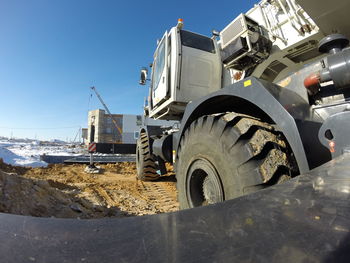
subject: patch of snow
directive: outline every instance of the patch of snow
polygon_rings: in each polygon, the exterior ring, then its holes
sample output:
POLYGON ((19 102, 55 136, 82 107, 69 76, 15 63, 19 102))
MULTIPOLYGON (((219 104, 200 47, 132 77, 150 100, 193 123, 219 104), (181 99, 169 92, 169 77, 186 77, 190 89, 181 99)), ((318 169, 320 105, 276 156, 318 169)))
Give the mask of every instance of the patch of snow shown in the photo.
POLYGON ((74 148, 66 144, 61 144, 56 141, 52 144, 48 143, 44 143, 36 140, 16 139, 12 140, 4 138, 0 138, 0 157, 5 161, 3 162, 14 165, 33 167, 46 167, 47 163, 40 160, 40 155, 49 155, 72 156, 76 156, 81 155, 82 149, 78 147, 74 148))

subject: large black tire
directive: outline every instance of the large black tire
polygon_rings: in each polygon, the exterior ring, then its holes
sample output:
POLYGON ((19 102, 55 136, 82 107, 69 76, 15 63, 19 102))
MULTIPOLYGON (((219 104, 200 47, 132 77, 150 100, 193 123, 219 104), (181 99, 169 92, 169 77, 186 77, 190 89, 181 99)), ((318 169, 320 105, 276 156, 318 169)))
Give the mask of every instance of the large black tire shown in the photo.
POLYGON ((298 173, 297 166, 292 153, 283 135, 275 130, 271 125, 249 116, 233 113, 216 114, 203 116, 192 123, 185 132, 181 140, 178 154, 176 175, 177 181, 178 197, 181 209, 196 207, 219 202, 237 197, 289 179, 298 173))
POLYGON ((159 178, 159 174, 157 172, 156 165, 152 155, 150 151, 150 143, 148 137, 145 132, 141 132, 137 142, 136 151, 136 157, 137 177, 138 179, 144 181, 153 181, 159 178))

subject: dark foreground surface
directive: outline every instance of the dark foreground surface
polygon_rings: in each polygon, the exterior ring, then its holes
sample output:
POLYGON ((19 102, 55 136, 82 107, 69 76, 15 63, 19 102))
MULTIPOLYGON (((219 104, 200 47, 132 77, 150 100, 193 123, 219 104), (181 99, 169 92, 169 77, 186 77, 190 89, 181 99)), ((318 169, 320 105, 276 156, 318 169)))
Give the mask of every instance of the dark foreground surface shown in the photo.
POLYGON ((1 262, 350 262, 350 156, 347 154, 307 174, 298 177, 282 185, 275 186, 260 192, 216 205, 173 213, 150 216, 116 219, 82 220, 26 217, 0 213, 0 244, 1 262))

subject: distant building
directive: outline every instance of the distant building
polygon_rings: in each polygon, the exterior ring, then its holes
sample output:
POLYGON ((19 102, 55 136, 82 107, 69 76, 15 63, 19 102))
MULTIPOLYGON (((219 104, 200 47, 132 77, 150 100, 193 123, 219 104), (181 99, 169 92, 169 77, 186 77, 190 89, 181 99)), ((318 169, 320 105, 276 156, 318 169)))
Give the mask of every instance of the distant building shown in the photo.
POLYGON ((88 129, 86 128, 82 128, 81 131, 81 136, 83 140, 83 144, 84 143, 87 141, 88 137, 88 129))
MULTIPOLYGON (((115 120, 119 129, 117 129, 110 116, 106 114, 104 110, 99 109, 95 110, 89 111, 88 116, 88 120, 87 143, 91 141, 91 136, 94 136, 93 141, 100 143, 116 143, 131 144, 135 144, 139 136, 139 131, 144 121, 142 115, 118 114, 112 114, 113 119, 115 120)), ((161 121, 148 119, 146 123, 153 125, 171 125, 175 122, 161 121)))

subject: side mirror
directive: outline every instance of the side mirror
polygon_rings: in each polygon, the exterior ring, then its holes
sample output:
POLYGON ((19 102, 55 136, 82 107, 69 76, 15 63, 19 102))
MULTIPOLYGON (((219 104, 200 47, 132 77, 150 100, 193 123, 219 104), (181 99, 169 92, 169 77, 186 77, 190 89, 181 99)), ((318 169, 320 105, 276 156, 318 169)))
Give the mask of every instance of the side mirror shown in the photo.
POLYGON ((148 71, 147 68, 142 68, 141 71, 139 84, 141 85, 145 85, 146 84, 148 71))

